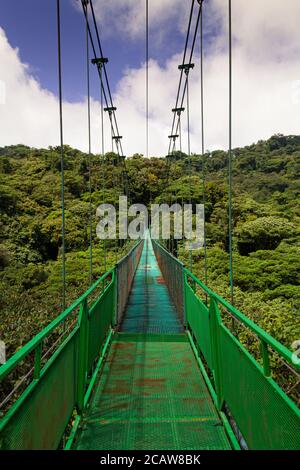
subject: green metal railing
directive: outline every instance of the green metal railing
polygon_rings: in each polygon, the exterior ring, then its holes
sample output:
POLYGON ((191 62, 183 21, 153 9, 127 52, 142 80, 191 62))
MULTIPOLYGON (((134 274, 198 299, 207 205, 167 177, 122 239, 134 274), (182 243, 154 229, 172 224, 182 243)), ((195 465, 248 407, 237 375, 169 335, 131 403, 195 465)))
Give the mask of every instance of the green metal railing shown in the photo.
POLYGON ((116 323, 120 324, 122 317, 132 285, 133 280, 141 255, 143 247, 143 239, 142 241, 137 242, 130 252, 123 257, 117 264, 117 283, 118 287, 117 292, 117 316, 116 323))
MULTIPOLYGON (((210 390, 216 406, 221 413, 228 412, 242 435, 249 449, 300 449, 300 410, 272 377, 270 354, 273 351, 297 373, 300 369, 299 365, 293 363, 293 353, 286 348, 226 301, 208 288, 178 261, 176 270, 181 271, 184 284, 184 306, 187 332, 201 369, 210 390), (227 323, 225 324, 222 313, 228 314, 252 333, 258 340, 260 344, 261 358, 254 357, 231 331, 227 323), (198 288, 202 292, 203 301, 197 293, 198 288)), ((175 258, 170 254, 158 243, 154 241, 153 244, 158 255, 158 259, 163 258, 162 270, 166 273, 173 269, 175 258)), ((177 289, 181 291, 181 280, 177 289)))
POLYGON ((73 414, 81 414, 90 393, 90 385, 93 381, 95 365, 103 356, 112 332, 112 323, 115 311, 115 268, 105 274, 72 305, 6 362, 0 369, 0 383, 34 354, 33 372, 24 391, 6 412, 0 421, 0 449, 57 449, 73 414), (43 346, 55 332, 61 339, 60 343, 49 359, 43 365, 43 346), (100 294, 90 307, 88 305, 89 297, 100 287, 100 294), (104 281, 108 284, 103 289, 104 281))
POLYGON ((72 430, 65 447, 69 448, 81 418, 83 411, 87 404, 113 334, 117 316, 117 293, 122 291, 123 303, 127 301, 128 290, 123 285, 125 281, 121 275, 117 280, 117 273, 124 270, 133 278, 139 260, 141 242, 138 242, 123 260, 99 279, 75 302, 5 363, 0 368, 0 387, 4 386, 6 380, 14 384, 19 368, 29 364, 29 369, 24 378, 22 392, 16 387, 9 393, 7 402, 0 412, 0 450, 21 449, 56 449, 64 445, 63 438, 69 425, 72 430), (129 268, 125 270, 127 262, 129 268))
MULTIPOLYGON (((19 367, 29 363, 30 368, 22 391, 10 393, 0 420, 0 449, 56 449, 60 447, 70 448, 84 410, 87 405, 113 335, 117 317, 117 295, 124 296, 120 305, 125 306, 129 289, 124 286, 126 272, 132 280, 139 258, 142 244, 138 243, 116 267, 104 275, 71 306, 5 363, 0 369, 0 385, 12 377, 14 382, 19 367), (70 431, 67 441, 63 442, 66 430, 70 431), (131 267, 125 269, 124 264, 129 263, 131 267)), ((293 354, 230 304, 208 288, 158 243, 153 242, 155 251, 172 297, 184 311, 187 334, 201 370, 216 406, 225 424, 230 420, 242 435, 249 449, 300 449, 300 411, 295 404, 284 392, 272 376, 272 364, 269 353, 274 352, 293 369, 299 372, 300 366, 293 363, 293 354), (254 356, 231 330, 223 315, 229 315, 254 334, 260 344, 260 358, 254 356)))
POLYGON ((175 306, 180 318, 183 324, 185 321, 185 314, 184 310, 185 306, 184 297, 184 276, 183 271, 184 265, 161 245, 156 241, 152 239, 152 243, 155 255, 157 259, 158 264, 168 288, 169 293, 175 306))

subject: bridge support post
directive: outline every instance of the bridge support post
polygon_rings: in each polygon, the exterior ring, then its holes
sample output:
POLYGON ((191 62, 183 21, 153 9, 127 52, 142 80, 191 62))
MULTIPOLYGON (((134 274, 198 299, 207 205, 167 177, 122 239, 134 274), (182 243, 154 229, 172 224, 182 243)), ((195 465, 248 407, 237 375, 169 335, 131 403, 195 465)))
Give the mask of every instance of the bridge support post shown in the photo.
POLYGON ((219 308, 214 298, 211 295, 210 300, 209 316, 210 320, 210 331, 212 351, 213 374, 214 378, 217 401, 216 405, 221 412, 224 400, 223 397, 222 385, 221 364, 221 356, 219 336, 219 329, 221 321, 219 308))
POLYGON ((262 355, 263 361, 264 376, 269 377, 271 376, 270 359, 269 358, 268 345, 265 341, 261 339, 260 342, 260 347, 262 355))
POLYGON ((87 301, 85 298, 81 306, 79 316, 79 324, 80 328, 79 339, 78 367, 78 376, 77 399, 77 408, 80 415, 83 412, 84 404, 84 399, 87 374, 87 352, 88 346, 87 342, 88 324, 88 308, 87 301))

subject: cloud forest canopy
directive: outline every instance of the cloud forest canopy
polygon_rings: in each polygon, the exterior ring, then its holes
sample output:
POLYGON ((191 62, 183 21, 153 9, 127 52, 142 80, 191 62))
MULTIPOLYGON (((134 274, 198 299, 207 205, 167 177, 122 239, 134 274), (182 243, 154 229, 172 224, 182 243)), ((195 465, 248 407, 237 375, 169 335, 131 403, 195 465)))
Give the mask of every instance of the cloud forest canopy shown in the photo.
MULTIPOLYGON (((246 314, 290 349, 292 341, 300 338, 300 209, 298 204, 300 193, 300 136, 275 135, 268 140, 234 150, 233 176, 234 188, 233 208, 234 230, 234 272, 236 305, 246 314)), ((0 290, 1 308, 0 337, 6 342, 9 356, 60 312, 61 273, 60 148, 36 149, 19 145, 0 148, 0 206, 1 210, 0 273, 0 290)), ((208 246, 208 283, 215 291, 228 298, 227 179, 227 154, 221 150, 204 156, 192 155, 192 203, 202 203, 202 165, 205 164, 206 178, 206 211, 208 246)), ((65 146, 66 169, 65 173, 66 205, 67 292, 68 303, 73 300, 88 287, 89 242, 88 225, 89 204, 88 181, 88 156, 80 151, 65 146)), ((137 153, 127 160, 127 165, 132 202, 189 202, 188 158, 178 152, 169 157, 145 159, 137 153), (168 159, 171 165, 171 178, 167 187, 168 159)), ((114 167, 114 154, 108 153, 104 165, 99 155, 92 155, 92 201, 95 209, 103 201, 116 204, 120 188, 116 188, 120 169, 114 167), (106 182, 104 195, 101 181, 103 168, 106 182)), ((103 272, 103 246, 96 236, 96 220, 93 222, 95 277, 103 272)), ((193 253, 195 274, 204 279, 203 250, 193 253)), ((108 267, 113 265, 115 258, 113 240, 108 245, 108 267)), ((184 262, 188 263, 188 254, 179 243, 175 248, 178 255, 184 262)), ((117 255, 121 256, 129 248, 119 243, 117 255)))

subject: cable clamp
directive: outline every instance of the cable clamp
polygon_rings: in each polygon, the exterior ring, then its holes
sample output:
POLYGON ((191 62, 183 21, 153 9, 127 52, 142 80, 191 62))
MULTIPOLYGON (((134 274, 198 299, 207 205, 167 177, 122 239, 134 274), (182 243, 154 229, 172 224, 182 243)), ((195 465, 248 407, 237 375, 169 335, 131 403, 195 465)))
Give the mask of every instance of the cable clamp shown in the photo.
POLYGON ((100 70, 107 62, 108 64, 108 58, 101 57, 99 58, 95 58, 91 60, 91 62, 93 65, 97 65, 100 70))
POLYGON ((180 70, 183 70, 184 71, 187 76, 189 72, 191 68, 192 69, 193 69, 195 64, 191 63, 186 63, 188 64, 182 64, 178 66, 179 71, 180 70))
POLYGON ((106 107, 105 106, 104 111, 109 113, 109 115, 112 115, 113 112, 117 110, 117 108, 113 106, 111 107, 106 107))
POLYGON ((183 111, 184 113, 185 109, 186 108, 180 107, 176 108, 174 108, 173 107, 172 112, 177 113, 178 116, 180 116, 183 111))

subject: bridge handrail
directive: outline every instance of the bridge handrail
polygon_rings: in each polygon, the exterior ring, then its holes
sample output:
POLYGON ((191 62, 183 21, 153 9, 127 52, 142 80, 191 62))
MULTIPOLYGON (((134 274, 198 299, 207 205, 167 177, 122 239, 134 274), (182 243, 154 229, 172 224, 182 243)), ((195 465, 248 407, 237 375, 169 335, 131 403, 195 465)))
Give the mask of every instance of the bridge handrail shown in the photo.
POLYGON ((1 404, 0 429, 0 449, 57 448, 74 412, 77 413, 74 426, 77 426, 91 394, 99 371, 102 366, 106 353, 115 330, 117 309, 117 296, 120 290, 122 299, 126 303, 128 295, 128 286, 133 278, 140 255, 143 240, 138 240, 125 256, 111 269, 104 274, 76 300, 3 364, 0 368, 0 383, 4 386, 5 396, 1 404), (51 412, 47 404, 54 400, 55 404, 51 412), (15 375, 11 378, 6 384, 5 380, 10 373, 15 375), (14 378, 18 379, 16 384, 14 378), (6 392, 8 386, 10 391, 6 392))
POLYGON ((141 255, 144 239, 139 239, 133 246, 129 251, 116 265, 117 289, 117 304, 115 324, 120 324, 122 320, 123 313, 126 305, 129 293, 131 289, 132 284, 136 269, 141 255))
POLYGON ((185 274, 197 284, 209 297, 214 298, 216 302, 222 305, 226 309, 243 324, 246 326, 261 340, 268 344, 271 348, 279 354, 287 361, 291 364, 294 369, 300 371, 300 364, 293 363, 293 352, 274 338, 258 325, 223 298, 208 287, 190 271, 185 266, 183 262, 182 262, 171 253, 157 240, 153 239, 153 240, 165 253, 169 257, 179 265, 181 266, 185 274))
MULTIPOLYGON (((282 377, 275 376, 273 367, 277 365, 277 360, 271 361, 270 352, 279 356, 279 362, 283 364, 296 376, 292 379, 297 381, 299 366, 293 359, 293 353, 219 295, 211 290, 163 247, 154 241, 163 270, 178 280, 174 285, 173 279, 168 284, 171 290, 180 290, 181 279, 184 278, 184 298, 185 324, 191 345, 215 404, 220 413, 225 412, 233 422, 233 427, 237 428, 248 448, 260 450, 298 449, 300 444, 300 411, 295 402, 280 384, 282 377), (254 347, 260 346, 260 356, 256 356, 251 344, 247 344, 237 331, 234 322, 245 328, 250 335, 256 338, 254 347), (233 320, 231 327, 226 318, 226 312, 233 320)), ((296 382, 289 388, 293 391, 296 382)))
POLYGON ((210 289, 192 273, 186 268, 183 269, 189 278, 190 278, 200 286, 203 291, 213 298, 220 304, 232 313, 239 321, 245 325, 262 340, 271 346, 272 350, 273 349, 287 360, 295 369, 300 370, 300 364, 295 364, 293 361, 293 354, 287 347, 283 345, 241 312, 237 308, 233 306, 219 295, 214 292, 210 289))
POLYGON ((136 242, 131 248, 128 253, 127 253, 116 263, 116 267, 117 267, 125 262, 131 255, 134 251, 143 241, 143 239, 140 239, 136 241, 136 242))
POLYGON ((283 345, 255 323, 249 318, 245 315, 223 298, 217 294, 208 287, 200 280, 190 271, 185 267, 184 263, 179 260, 171 253, 157 240, 153 239, 153 240, 166 254, 180 265, 181 265, 184 271, 188 276, 190 278, 200 286, 203 291, 211 297, 212 297, 220 304, 228 310, 262 340, 269 344, 274 350, 284 357, 285 360, 292 364, 294 368, 300 370, 300 364, 295 364, 293 361, 293 354, 288 348, 283 345))
POLYGON ((176 263, 180 265, 184 268, 185 267, 184 263, 175 256, 165 248, 159 240, 160 239, 156 239, 152 238, 150 239, 155 242, 167 255, 175 261, 176 261, 176 263))
POLYGON ((161 271, 173 302, 176 308, 179 318, 183 324, 185 322, 185 312, 184 289, 184 264, 174 256, 156 239, 152 239, 152 245, 161 271))
MULTIPOLYGON (((40 345, 59 325, 63 323, 76 308, 80 306, 99 285, 109 276, 114 274, 114 267, 108 271, 102 276, 70 306, 48 325, 41 331, 36 335, 26 344, 18 351, 9 358, 0 368, 0 381, 4 379, 20 362, 40 345)), ((103 292, 109 287, 110 282, 106 287, 103 292)))

